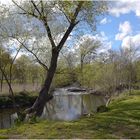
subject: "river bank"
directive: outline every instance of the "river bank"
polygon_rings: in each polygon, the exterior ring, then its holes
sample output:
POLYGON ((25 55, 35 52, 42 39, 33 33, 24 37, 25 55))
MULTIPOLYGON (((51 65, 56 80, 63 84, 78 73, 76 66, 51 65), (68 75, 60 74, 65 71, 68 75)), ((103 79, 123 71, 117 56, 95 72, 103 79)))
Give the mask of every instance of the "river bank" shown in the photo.
POLYGON ((140 137, 140 116, 139 112, 140 108, 140 92, 139 90, 137 91, 132 91, 132 94, 130 95, 126 92, 122 94, 111 102, 109 105, 109 110, 106 112, 93 114, 81 117, 80 119, 73 121, 58 121, 42 120, 38 121, 35 123, 26 123, 16 126, 13 127, 9 129, 4 129, 0 130, 0 138, 14 138, 18 139, 23 138, 36 138, 34 139, 40 138, 38 139, 45 138, 58 138, 62 139, 73 138, 81 138, 85 139, 87 138, 96 139, 94 138, 103 139, 109 138, 111 139, 115 138, 116 139, 139 139, 140 137))
MULTIPOLYGON (((37 95, 35 94, 30 94, 26 92, 22 92, 15 94, 14 99, 15 97, 15 102, 17 107, 24 107, 31 106, 34 102, 37 97, 37 95)), ((10 109, 14 107, 13 104, 12 97, 10 95, 6 96, 8 95, 4 95, 0 96, 0 109, 10 109)))

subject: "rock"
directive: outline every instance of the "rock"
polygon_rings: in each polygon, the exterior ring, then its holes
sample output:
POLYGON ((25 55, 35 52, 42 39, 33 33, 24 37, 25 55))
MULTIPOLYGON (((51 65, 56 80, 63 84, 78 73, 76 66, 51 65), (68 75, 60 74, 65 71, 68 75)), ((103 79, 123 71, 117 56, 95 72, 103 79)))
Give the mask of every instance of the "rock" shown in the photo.
POLYGON ((86 89, 76 88, 71 88, 67 89, 67 91, 72 92, 82 92, 86 91, 86 89))

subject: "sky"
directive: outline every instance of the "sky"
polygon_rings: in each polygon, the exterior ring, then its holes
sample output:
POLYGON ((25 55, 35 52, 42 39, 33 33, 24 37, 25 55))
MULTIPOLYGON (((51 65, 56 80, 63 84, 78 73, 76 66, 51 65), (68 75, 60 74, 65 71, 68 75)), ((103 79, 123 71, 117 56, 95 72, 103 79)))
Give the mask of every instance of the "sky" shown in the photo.
MULTIPOLYGON (((119 50, 120 47, 125 49, 130 47, 130 45, 136 47, 140 47, 140 0, 113 0, 111 1, 107 0, 109 1, 109 5, 108 14, 101 18, 98 24, 97 25, 97 30, 98 34, 97 35, 93 35, 95 36, 105 44, 100 49, 101 52, 103 52, 109 49, 118 50, 119 50)), ((0 0, 0 3, 3 3, 7 5, 11 3, 11 0, 0 0)), ((89 33, 85 33, 85 36, 94 36, 89 33)))
MULTIPOLYGON (((105 37, 107 42, 110 42, 112 50, 118 50, 119 48, 120 47, 125 48, 129 48, 131 43, 131 46, 138 47, 140 47, 140 0, 119 0, 121 1, 116 0, 114 1, 112 1, 108 11, 109 11, 108 15, 106 15, 100 20, 100 24, 98 24, 97 28, 98 32, 100 32, 105 37)), ((108 47, 109 49, 109 46, 108 47)))

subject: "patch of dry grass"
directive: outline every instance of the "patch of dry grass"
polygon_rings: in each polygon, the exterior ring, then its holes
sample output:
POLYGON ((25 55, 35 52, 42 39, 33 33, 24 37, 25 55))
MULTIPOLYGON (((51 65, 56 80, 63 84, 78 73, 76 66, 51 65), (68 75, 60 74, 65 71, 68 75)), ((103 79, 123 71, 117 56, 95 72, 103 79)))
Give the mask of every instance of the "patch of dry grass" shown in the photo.
MULTIPOLYGON (((13 85, 12 83, 12 88, 14 92, 14 93, 18 93, 22 91, 34 92, 38 92, 40 89, 41 85, 39 84, 34 84, 34 85, 29 83, 27 84, 18 84, 14 83, 13 85)), ((9 88, 7 84, 5 83, 4 82, 2 91, 0 91, 0 96, 3 95, 8 95, 9 93, 9 88)))

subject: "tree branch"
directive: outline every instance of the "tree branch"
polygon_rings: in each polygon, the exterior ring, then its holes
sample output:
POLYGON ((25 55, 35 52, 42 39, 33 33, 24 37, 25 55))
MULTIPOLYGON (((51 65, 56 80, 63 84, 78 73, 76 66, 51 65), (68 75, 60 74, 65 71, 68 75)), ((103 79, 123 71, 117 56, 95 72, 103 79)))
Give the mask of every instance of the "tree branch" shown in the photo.
POLYGON ((77 17, 81 9, 84 2, 85 1, 79 1, 79 3, 76 9, 73 17, 71 21, 73 23, 75 23, 77 17))
POLYGON ((43 2, 44 1, 40 0, 41 4, 41 12, 43 15, 44 18, 44 11, 43 2))
POLYGON ((12 61, 10 65, 10 70, 9 74, 11 76, 9 76, 10 78, 9 81, 11 85, 12 77, 12 71, 13 65, 16 59, 19 52, 20 52, 21 48, 22 45, 20 45, 15 55, 12 60, 12 61))
POLYGON ((47 33, 49 39, 52 46, 52 48, 56 48, 56 46, 53 39, 52 35, 51 30, 48 24, 47 19, 43 18, 43 20, 47 33))
POLYGON ((12 37, 15 39, 29 52, 36 58, 37 62, 41 65, 48 71, 48 67, 42 62, 41 61, 34 52, 27 48, 23 42, 21 42, 18 38, 12 37))
POLYGON ((58 5, 57 7, 64 15, 70 24, 71 21, 70 20, 64 11, 60 8, 59 7, 58 5))
POLYGON ((35 1, 31 0, 31 2, 33 5, 36 11, 39 13, 40 17, 42 16, 42 15, 38 8, 34 2, 35 1))
POLYGON ((68 28, 60 42, 58 46, 57 47, 58 51, 60 51, 61 50, 63 46, 70 34, 73 29, 79 22, 78 20, 76 23, 76 19, 81 9, 84 2, 85 1, 80 1, 76 9, 73 17, 70 22, 70 24, 68 28))
POLYGON ((19 5, 13 0, 11 1, 19 8, 23 11, 25 12, 21 13, 22 14, 30 15, 34 17, 39 18, 37 14, 36 16, 35 13, 30 13, 32 12, 27 11, 22 7, 19 5))

